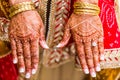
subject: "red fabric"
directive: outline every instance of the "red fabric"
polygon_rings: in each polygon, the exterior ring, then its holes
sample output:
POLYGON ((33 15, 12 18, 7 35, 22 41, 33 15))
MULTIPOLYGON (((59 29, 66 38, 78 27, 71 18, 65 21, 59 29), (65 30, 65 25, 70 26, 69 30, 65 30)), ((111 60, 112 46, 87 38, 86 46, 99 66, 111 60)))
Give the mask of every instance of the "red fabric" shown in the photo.
POLYGON ((99 0, 99 5, 101 9, 100 17, 103 25, 104 31, 104 43, 105 49, 118 48, 120 48, 120 30, 118 29, 118 25, 117 24, 115 12, 114 5, 114 0, 99 0))
POLYGON ((9 55, 5 57, 0 59, 0 80, 17 80, 18 75, 17 70, 15 66, 12 61, 12 57, 13 56, 9 55))

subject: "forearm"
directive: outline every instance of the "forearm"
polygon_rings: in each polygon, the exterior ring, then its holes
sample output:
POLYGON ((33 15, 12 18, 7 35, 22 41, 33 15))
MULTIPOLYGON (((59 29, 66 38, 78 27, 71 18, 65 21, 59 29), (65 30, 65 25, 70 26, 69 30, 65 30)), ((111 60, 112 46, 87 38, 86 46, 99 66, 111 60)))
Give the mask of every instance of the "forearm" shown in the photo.
POLYGON ((9 0, 9 4, 12 5, 17 4, 23 2, 27 2, 32 0, 9 0))
POLYGON ((79 2, 85 2, 94 4, 98 4, 98 0, 74 0, 76 3, 76 1, 79 2))

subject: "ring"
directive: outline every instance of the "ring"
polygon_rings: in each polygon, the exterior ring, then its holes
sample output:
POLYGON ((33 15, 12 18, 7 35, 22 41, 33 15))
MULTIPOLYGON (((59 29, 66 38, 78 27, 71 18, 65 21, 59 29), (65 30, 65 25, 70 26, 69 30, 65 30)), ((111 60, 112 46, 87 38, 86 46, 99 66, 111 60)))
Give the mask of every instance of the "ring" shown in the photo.
POLYGON ((96 42, 92 42, 92 46, 94 47, 98 45, 97 44, 96 42))

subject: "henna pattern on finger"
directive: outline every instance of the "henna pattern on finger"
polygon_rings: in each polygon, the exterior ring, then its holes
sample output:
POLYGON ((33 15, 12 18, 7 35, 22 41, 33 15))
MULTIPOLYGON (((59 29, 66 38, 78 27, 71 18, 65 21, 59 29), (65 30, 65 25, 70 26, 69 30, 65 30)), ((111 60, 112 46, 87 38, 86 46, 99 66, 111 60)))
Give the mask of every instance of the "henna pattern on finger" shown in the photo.
MULTIPOLYGON (((100 47, 100 45, 102 50, 103 48, 103 41, 101 37, 103 37, 103 29, 101 23, 101 22, 98 16, 89 16, 91 15, 83 16, 85 15, 77 16, 76 18, 76 15, 72 15, 71 19, 72 18, 73 18, 70 24, 71 24, 70 28, 72 32, 72 35, 75 41, 76 45, 76 47, 81 44, 78 43, 82 43, 83 46, 84 44, 84 51, 83 49, 84 53, 85 57, 87 65, 87 66, 90 70, 90 74, 93 76, 95 76, 96 72, 95 74, 95 69, 97 71, 101 70, 100 69, 97 65, 99 64, 100 51, 103 51, 99 49, 99 48, 95 50, 93 49, 97 47, 95 46, 100 47), (94 69, 94 71, 91 71, 91 68, 94 69), (88 18, 88 19, 86 18, 87 16, 88 18), (78 25, 75 24, 79 24, 80 25, 78 25), (86 21, 81 21, 84 20, 86 21), (78 23, 81 22, 83 23, 78 23), (77 25, 76 26, 75 26, 73 25, 77 25), (77 34, 77 38, 76 36, 77 34), (80 18, 77 18, 78 17, 80 18), (100 41, 102 42, 99 42, 100 41)), ((80 53, 83 53, 83 52, 79 52, 79 49, 77 49, 79 60, 80 58, 80 62, 82 62, 81 55, 83 58, 83 54, 80 53)), ((84 63, 80 63, 83 69, 83 65, 84 67, 85 65, 84 63)))

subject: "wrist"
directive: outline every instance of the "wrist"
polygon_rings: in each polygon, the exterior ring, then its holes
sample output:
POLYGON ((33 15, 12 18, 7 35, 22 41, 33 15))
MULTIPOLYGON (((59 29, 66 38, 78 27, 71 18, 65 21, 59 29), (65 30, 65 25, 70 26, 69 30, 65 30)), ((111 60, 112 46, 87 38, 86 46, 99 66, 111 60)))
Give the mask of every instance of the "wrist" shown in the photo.
POLYGON ((9 3, 11 6, 19 3, 26 2, 31 2, 31 0, 9 0, 9 3))

